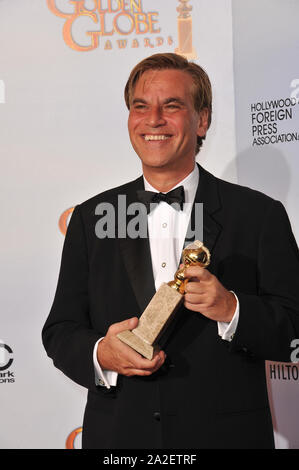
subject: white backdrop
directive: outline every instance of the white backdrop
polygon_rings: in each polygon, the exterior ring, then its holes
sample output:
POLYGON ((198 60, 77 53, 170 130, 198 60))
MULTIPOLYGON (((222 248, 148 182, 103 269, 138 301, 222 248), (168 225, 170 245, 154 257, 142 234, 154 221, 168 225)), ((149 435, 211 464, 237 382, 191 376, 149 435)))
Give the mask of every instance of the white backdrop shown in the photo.
MULTIPOLYGON (((297 242, 299 241, 299 218, 298 214, 299 190, 299 72, 298 66, 299 36, 297 20, 299 13, 299 3, 295 0, 261 0, 245 1, 233 0, 234 69, 236 126, 236 157, 234 161, 237 167, 237 179, 239 183, 259 190, 283 202, 289 215, 297 242), (256 130, 257 120, 262 128, 256 130), (267 143, 270 138, 275 144, 267 143), (266 142, 260 145, 256 142, 266 142)), ((298 366, 288 364, 268 363, 267 368, 269 394, 272 404, 272 414, 277 448, 299 448, 299 414, 298 401, 299 393, 298 366)))
MULTIPOLYGON (((101 15, 94 5, 116 10, 120 3, 116 1, 22 0, 0 0, 0 91, 1 213, 2 223, 0 251, 1 255, 0 340, 6 347, 0 347, 0 403, 1 411, 0 448, 63 448, 70 433, 82 425, 86 391, 63 376, 48 359, 41 343, 41 330, 50 309, 55 290, 64 238, 58 227, 58 220, 64 211, 97 193, 135 178, 140 174, 139 160, 131 148, 127 132, 127 111, 123 98, 123 89, 131 69, 139 60, 152 53, 175 50, 178 46, 177 0, 162 0, 124 1, 123 5, 125 12, 117 25, 124 31, 131 27, 127 15, 139 5, 142 9, 141 19, 152 12, 153 30, 143 33, 135 29, 125 36, 117 30, 111 36, 99 36, 99 45, 90 51, 81 51, 71 48, 67 40, 66 21, 79 5, 89 10, 88 15, 77 15, 72 28, 72 40, 84 48, 91 44, 91 37, 85 31, 99 31, 101 15), (62 12, 59 17, 53 13, 54 5, 62 12)), ((281 33, 278 52, 268 1, 191 0, 193 27, 193 46, 197 55, 196 61, 206 68, 212 81, 214 98, 213 122, 198 161, 211 172, 230 181, 257 187, 276 197, 288 190, 288 199, 284 199, 297 232, 299 221, 295 211, 298 193, 298 160, 294 151, 299 145, 295 142, 252 149, 249 104, 285 96, 291 80, 299 75, 295 68, 295 49, 298 45, 297 29, 288 27, 299 13, 296 1, 274 0, 277 18, 283 13, 286 21, 280 25, 281 33), (250 13, 266 30, 262 42, 258 34, 250 49, 247 38, 252 34, 251 22, 245 19, 250 13), (254 178, 258 173, 248 171, 250 159, 265 159, 265 174, 259 182, 254 178), (271 43, 278 55, 280 76, 273 73, 275 58, 271 43), (288 171, 282 174, 280 156, 282 152, 288 171), (280 179, 272 186, 275 168, 280 179), (294 50, 287 60, 284 52, 290 48, 294 50), (265 87, 270 80, 272 89, 265 87)), ((294 425, 290 436, 284 424, 294 421, 294 410, 287 406, 289 397, 297 391, 298 381, 288 379, 288 389, 285 382, 274 379, 270 392, 274 401, 278 446, 299 447, 294 425)), ((119 10, 105 13, 105 32, 110 32, 119 10)), ((298 129, 298 109, 288 127, 298 129)), ((74 444, 80 448, 80 434, 74 444)))

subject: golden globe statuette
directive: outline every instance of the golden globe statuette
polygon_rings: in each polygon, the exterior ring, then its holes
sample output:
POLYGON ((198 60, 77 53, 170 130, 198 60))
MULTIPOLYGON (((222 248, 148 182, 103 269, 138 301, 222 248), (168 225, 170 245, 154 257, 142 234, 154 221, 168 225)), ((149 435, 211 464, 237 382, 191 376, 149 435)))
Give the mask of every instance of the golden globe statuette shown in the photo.
POLYGON ((192 43, 192 18, 190 13, 192 10, 192 6, 188 5, 189 0, 179 0, 180 4, 177 8, 179 15, 177 19, 178 27, 178 48, 176 48, 174 52, 185 57, 189 60, 198 58, 192 43))
POLYGON ((144 311, 139 320, 138 326, 132 330, 126 330, 118 334, 118 338, 148 359, 151 360, 156 349, 159 349, 157 342, 173 317, 183 300, 185 291, 185 287, 188 281, 184 275, 185 269, 190 266, 198 266, 205 267, 209 265, 210 261, 210 254, 208 249, 199 241, 195 241, 183 250, 182 260, 184 266, 175 273, 174 280, 167 283, 163 283, 157 291, 144 311))

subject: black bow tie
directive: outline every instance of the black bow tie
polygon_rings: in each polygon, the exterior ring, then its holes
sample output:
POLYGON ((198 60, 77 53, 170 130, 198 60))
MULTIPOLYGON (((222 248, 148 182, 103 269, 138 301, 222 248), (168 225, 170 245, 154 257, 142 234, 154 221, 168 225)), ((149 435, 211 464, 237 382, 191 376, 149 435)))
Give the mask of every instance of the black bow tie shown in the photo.
POLYGON ((152 208, 150 204, 158 204, 159 202, 163 201, 171 205, 174 203, 178 203, 180 205, 175 204, 173 207, 178 210, 183 210, 183 205, 185 201, 184 190, 183 186, 180 186, 167 193, 158 193, 150 191, 140 190, 137 191, 137 195, 139 200, 145 205, 147 209, 148 214, 152 208))

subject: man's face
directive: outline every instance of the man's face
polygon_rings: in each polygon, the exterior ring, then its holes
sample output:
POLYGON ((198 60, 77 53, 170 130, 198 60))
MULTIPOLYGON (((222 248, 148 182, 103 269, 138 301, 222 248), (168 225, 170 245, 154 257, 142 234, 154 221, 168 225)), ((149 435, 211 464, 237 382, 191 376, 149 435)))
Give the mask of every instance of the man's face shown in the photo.
POLYGON ((208 114, 205 110, 199 113, 195 112, 191 91, 193 87, 193 80, 188 73, 178 70, 150 70, 144 73, 137 82, 131 99, 128 126, 131 143, 142 162, 144 168, 161 168, 168 169, 183 168, 187 165, 194 164, 197 137, 206 135, 208 114))

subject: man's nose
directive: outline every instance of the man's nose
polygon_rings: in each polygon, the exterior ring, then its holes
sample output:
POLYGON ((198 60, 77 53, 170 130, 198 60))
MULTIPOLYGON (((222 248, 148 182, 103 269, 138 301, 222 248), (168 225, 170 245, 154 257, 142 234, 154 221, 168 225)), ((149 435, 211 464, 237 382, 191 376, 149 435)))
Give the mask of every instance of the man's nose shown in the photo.
POLYGON ((152 127, 157 127, 165 124, 165 119, 163 116, 163 111, 160 106, 153 106, 150 110, 148 114, 147 124, 152 127))

